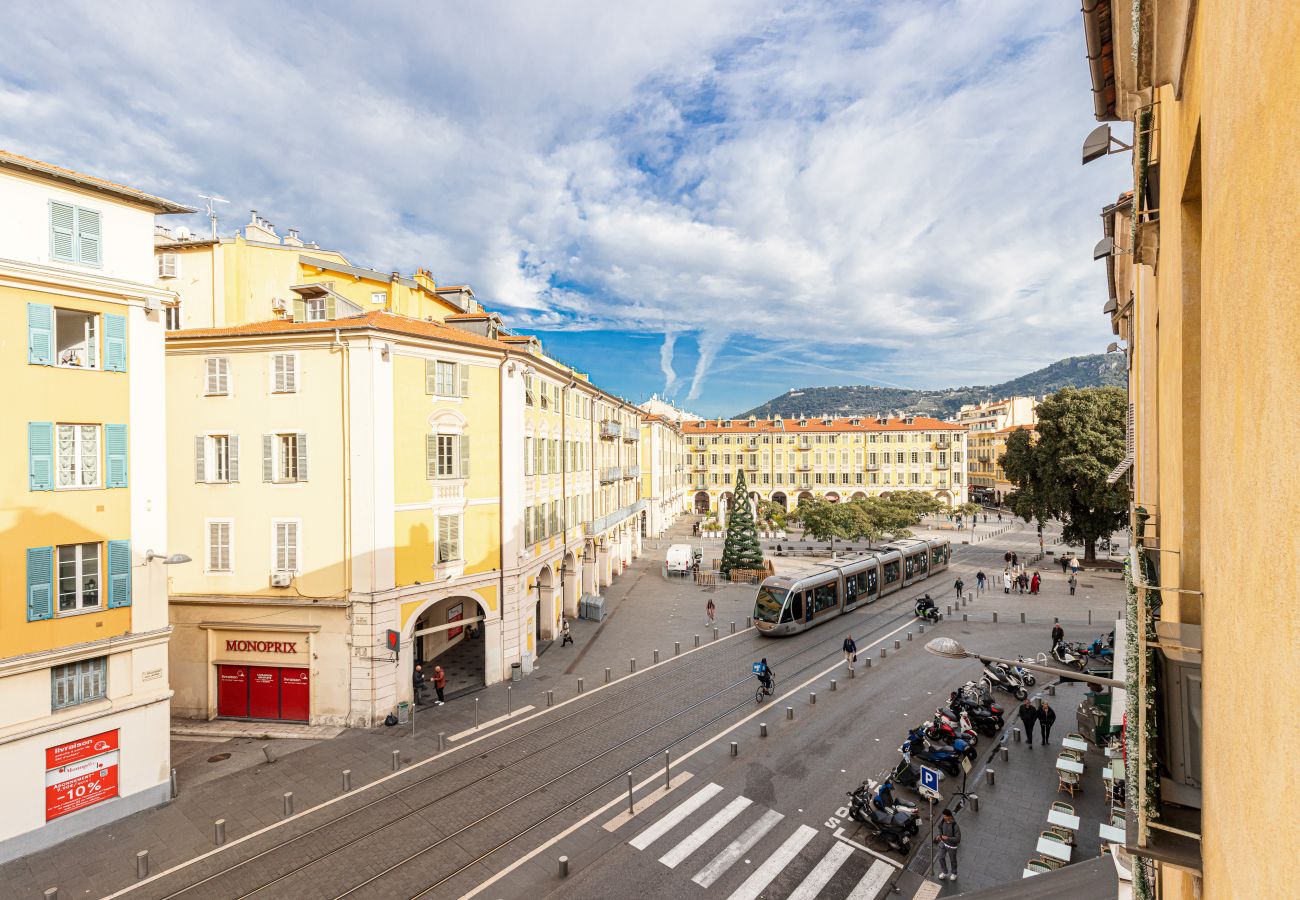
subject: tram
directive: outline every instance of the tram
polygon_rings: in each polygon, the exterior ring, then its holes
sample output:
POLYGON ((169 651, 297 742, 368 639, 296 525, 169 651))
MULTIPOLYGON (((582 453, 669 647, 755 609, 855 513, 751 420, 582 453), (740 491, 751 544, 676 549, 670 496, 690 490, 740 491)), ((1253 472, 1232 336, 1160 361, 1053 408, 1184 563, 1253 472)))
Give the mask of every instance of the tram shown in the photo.
POLYGON ((756 629, 766 636, 784 636, 800 632, 927 578, 947 568, 951 555, 950 540, 903 539, 854 557, 823 562, 799 572, 768 577, 760 584, 753 616, 756 629))

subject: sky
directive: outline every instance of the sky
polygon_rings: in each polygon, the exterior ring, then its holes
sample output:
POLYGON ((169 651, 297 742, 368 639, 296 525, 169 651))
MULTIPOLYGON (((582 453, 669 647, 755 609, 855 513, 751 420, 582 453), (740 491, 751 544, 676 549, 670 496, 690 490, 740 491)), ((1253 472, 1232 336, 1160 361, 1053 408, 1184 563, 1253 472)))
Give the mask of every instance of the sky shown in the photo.
POLYGON ((1100 208, 1124 189, 1127 155, 1080 166, 1081 141, 1094 124, 1078 4, 1020 0, 881 2, 715 0, 478 2, 470 3, 159 3, 16 5, 0 45, 0 147, 121 182, 197 207, 200 194, 218 194, 223 235, 248 222, 248 209, 379 271, 430 269, 441 283, 466 283, 515 330, 539 334, 548 352, 590 374, 603 387, 636 402, 656 393, 705 415, 734 414, 794 387, 848 384, 929 387, 999 382, 1071 355, 1100 352, 1109 340, 1104 272, 1089 252, 1101 235, 1100 208))

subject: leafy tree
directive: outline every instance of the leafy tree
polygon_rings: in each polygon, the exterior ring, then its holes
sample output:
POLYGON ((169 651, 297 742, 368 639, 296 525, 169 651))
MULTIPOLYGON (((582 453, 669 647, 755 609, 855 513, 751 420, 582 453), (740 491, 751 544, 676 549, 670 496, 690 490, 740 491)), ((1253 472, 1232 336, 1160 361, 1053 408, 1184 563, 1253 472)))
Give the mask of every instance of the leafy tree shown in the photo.
POLYGON ((1124 484, 1106 485, 1106 477, 1125 456, 1126 391, 1119 388, 1066 389, 1046 398, 1038 408, 1037 441, 1027 429, 1014 432, 1008 437, 1006 453, 999 460, 1009 480, 1018 486, 1010 501, 1013 511, 1027 522, 1061 519, 1065 541, 1084 543, 1086 562, 1095 561, 1096 542, 1122 527, 1129 502, 1124 484))
POLYGON ((766 524, 769 528, 784 529, 788 516, 786 509, 780 504, 767 500, 760 499, 757 504, 757 515, 758 521, 766 524))
POLYGON ((898 508, 908 510, 914 513, 916 517, 912 524, 920 520, 921 516, 937 512, 946 509, 945 505, 932 494, 923 491, 907 490, 893 492, 888 495, 887 499, 898 508))
POLYGON ((720 568, 721 575, 725 578, 735 569, 760 569, 763 565, 763 557, 749 500, 749 493, 743 470, 738 470, 734 487, 732 507, 729 514, 720 568))

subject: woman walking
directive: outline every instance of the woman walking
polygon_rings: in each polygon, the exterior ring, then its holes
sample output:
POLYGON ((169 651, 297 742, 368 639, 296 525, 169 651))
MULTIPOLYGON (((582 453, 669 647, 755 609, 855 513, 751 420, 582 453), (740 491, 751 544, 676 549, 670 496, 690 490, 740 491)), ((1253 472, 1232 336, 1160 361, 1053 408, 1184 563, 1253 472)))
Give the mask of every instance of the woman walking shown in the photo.
POLYGON ((850 635, 845 638, 842 647, 848 669, 852 671, 857 658, 857 648, 855 642, 850 635))
POLYGON ((1004 594, 1010 594, 1012 585, 1012 577, 1009 569, 1004 570, 1003 582, 1004 590, 1004 594))
POLYGON ((1050 737, 1050 731, 1056 719, 1056 714, 1047 701, 1043 700, 1039 709, 1038 716, 1041 732, 1041 737, 1044 747, 1048 744, 1050 737))
POLYGON ((716 613, 716 607, 712 598, 709 598, 706 605, 706 612, 707 620, 706 625, 710 627, 714 625, 716 613))
POLYGON ((1036 570, 1032 577, 1030 588, 1030 593, 1034 595, 1038 595, 1041 582, 1040 574, 1036 570))

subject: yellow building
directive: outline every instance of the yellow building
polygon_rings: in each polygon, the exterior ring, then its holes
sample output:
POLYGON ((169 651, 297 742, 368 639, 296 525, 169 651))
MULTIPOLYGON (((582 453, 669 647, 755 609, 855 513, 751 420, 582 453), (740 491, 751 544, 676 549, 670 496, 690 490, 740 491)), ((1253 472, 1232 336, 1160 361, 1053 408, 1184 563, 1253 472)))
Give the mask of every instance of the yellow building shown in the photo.
POLYGON ((967 429, 954 423, 924 417, 892 418, 841 418, 823 417, 751 419, 717 419, 683 423, 693 490, 692 507, 696 513, 725 513, 732 500, 731 486, 737 471, 744 468, 751 498, 768 500, 792 510, 802 499, 816 497, 836 501, 903 490, 927 491, 951 506, 967 501, 967 429))
POLYGON ((1017 486, 1007 478, 1000 461, 1006 450, 1007 440, 1010 434, 1025 427, 1032 432, 1032 426, 1012 426, 995 431, 971 429, 968 438, 970 492, 973 500, 1001 505, 1017 486))
POLYGON ((1109 290, 1104 310, 1127 349, 1131 453, 1111 477, 1128 480, 1132 490, 1135 586, 1129 612, 1128 668, 1135 687, 1128 714, 1128 850, 1142 862, 1134 886, 1137 897, 1273 898, 1297 894, 1287 853, 1300 837, 1289 803, 1300 791, 1300 769, 1278 753, 1278 722, 1299 705, 1300 616, 1291 597, 1300 551, 1300 500, 1278 478, 1297 458, 1294 426, 1286 426, 1300 380, 1300 181, 1293 176, 1300 147, 1299 6, 1289 0, 1257 0, 1251 3, 1102 0, 1083 4, 1097 119, 1135 123, 1134 135, 1096 131, 1085 146, 1085 163, 1111 152, 1130 154, 1094 165, 1133 165, 1132 189, 1103 210, 1103 238, 1094 255, 1106 260, 1109 290))
POLYGON ((172 547, 167 543, 162 409, 164 403, 162 306, 172 295, 153 286, 152 234, 156 215, 192 211, 143 192, 0 150, 0 332, 6 336, 0 367, 7 387, 0 463, 0 572, 0 771, 4 772, 5 813, 0 819, 0 863, 169 799, 170 758, 166 588, 162 565, 172 547))
POLYGON ((657 538, 689 505, 690 474, 686 462, 686 442, 680 424, 662 415, 644 414, 641 428, 641 455, 640 470, 642 496, 646 499, 646 509, 643 514, 642 532, 644 537, 657 538))
POLYGON ((972 432, 994 432, 1015 426, 1034 426, 1037 422, 1037 397, 1015 396, 977 404, 966 404, 961 407, 957 415, 957 422, 972 432))

